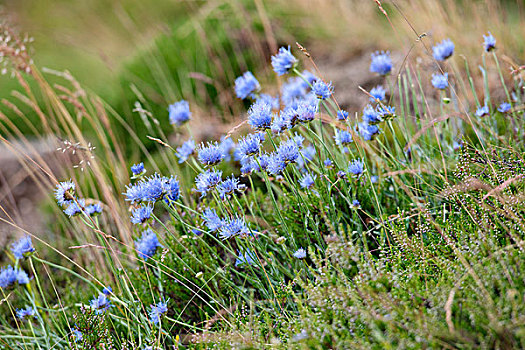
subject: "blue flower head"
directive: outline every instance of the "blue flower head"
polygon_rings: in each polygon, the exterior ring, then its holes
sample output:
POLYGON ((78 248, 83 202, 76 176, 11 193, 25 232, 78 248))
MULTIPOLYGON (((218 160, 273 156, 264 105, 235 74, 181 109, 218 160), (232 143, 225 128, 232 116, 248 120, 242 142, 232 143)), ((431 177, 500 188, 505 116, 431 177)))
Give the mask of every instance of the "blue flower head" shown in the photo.
POLYGON ((222 225, 219 231, 219 237, 224 240, 236 236, 242 237, 246 237, 250 232, 248 228, 244 219, 237 217, 232 218, 224 220, 222 225))
POLYGON ((21 259, 32 254, 35 250, 33 246, 32 245, 31 237, 28 234, 12 244, 11 249, 11 250, 16 259, 21 259))
POLYGON ((231 137, 222 136, 220 141, 219 146, 221 149, 221 151, 224 156, 223 160, 230 161, 231 159, 231 153, 235 148, 235 143, 231 138, 231 137))
POLYGON ((305 259, 307 254, 305 249, 303 248, 299 248, 298 250, 293 253, 293 256, 298 259, 305 259))
POLYGON ((316 95, 318 99, 324 100, 328 98, 332 95, 333 91, 334 90, 331 82, 327 83, 319 79, 313 85, 312 90, 315 95, 316 95))
POLYGON ((287 80, 287 82, 282 85, 281 90, 281 98, 284 105, 288 107, 293 105, 295 101, 303 99, 307 93, 307 88, 304 81, 300 78, 296 77, 292 77, 287 80))
POLYGON ((249 134, 239 139, 237 148, 238 146, 239 151, 243 158, 249 156, 257 154, 259 152, 261 144, 261 139, 259 135, 257 134, 249 134))
POLYGON ((300 152, 301 156, 296 160, 297 167, 302 170, 305 166, 305 164, 309 163, 313 160, 317 153, 315 147, 312 145, 308 145, 307 147, 303 148, 300 152))
POLYGON ((343 130, 338 130, 335 135, 334 138, 337 145, 342 146, 346 146, 353 142, 352 135, 350 132, 343 130))
POLYGON ((352 202, 352 208, 356 209, 360 208, 360 202, 356 199, 355 198, 352 202))
POLYGON ((168 109, 169 113, 169 118, 170 124, 174 124, 178 126, 182 125, 190 119, 192 113, 190 111, 188 101, 182 100, 169 105, 168 109))
POLYGON ((339 110, 338 112, 337 110, 337 119, 341 121, 346 120, 348 118, 349 114, 347 111, 343 110, 339 110))
POLYGON ((323 163, 325 167, 329 169, 333 168, 333 163, 330 159, 326 159, 323 163))
POLYGON ((141 237, 135 241, 135 246, 137 251, 140 258, 146 260, 154 255, 158 247, 162 247, 158 240, 157 235, 152 230, 148 228, 143 232, 141 237))
POLYGON ((382 101, 384 101, 386 97, 386 90, 380 85, 378 85, 370 90, 370 95, 373 97, 370 97, 370 101, 373 102, 377 102, 377 100, 382 101))
POLYGON ((277 150, 277 154, 281 160, 287 163, 295 162, 299 156, 300 155, 299 151, 299 147, 297 144, 296 140, 292 139, 288 139, 288 140, 281 142, 277 150))
POLYGON ((441 74, 434 74, 433 73, 431 82, 434 87, 442 90, 447 88, 448 86, 448 73, 444 73, 443 75, 441 74))
POLYGON ((214 232, 218 230, 223 226, 223 222, 219 217, 214 209, 207 208, 203 214, 203 218, 208 229, 212 232, 214 232))
POLYGON ((378 113, 380 118, 391 117, 395 116, 395 107, 393 106, 378 105, 376 108, 377 113, 378 113))
POLYGON ((209 143, 205 146, 201 144, 198 154, 199 161, 206 166, 210 166, 215 165, 221 162, 224 157, 225 157, 220 146, 216 143, 209 143))
POLYGON ((380 131, 377 125, 372 125, 365 122, 361 123, 359 123, 358 126, 359 133, 363 138, 365 141, 369 141, 373 139, 380 131))
POLYGON ((185 141, 181 146, 177 148, 175 154, 179 160, 179 164, 184 162, 194 153, 195 149, 195 143, 192 139, 188 139, 190 140, 185 141))
POLYGON ((449 39, 445 39, 440 43, 436 44, 432 49, 433 51, 433 57, 438 61, 443 61, 452 56, 454 52, 454 47, 455 49, 454 43, 449 39))
POLYGON ((30 316, 34 316, 36 318, 35 310, 31 307, 27 307, 24 309, 17 309, 16 312, 16 316, 21 320, 23 320, 30 316))
POLYGON ((100 203, 92 203, 94 204, 90 204, 85 207, 85 211, 89 216, 93 217, 102 213, 102 207, 100 203))
POLYGON ((209 170, 200 174, 195 178, 196 183, 197 191, 201 193, 201 196, 205 196, 208 192, 217 186, 220 182, 222 178, 222 171, 213 171, 209 170))
POLYGON ((359 177, 364 171, 364 165, 362 161, 358 159, 357 159, 350 163, 349 162, 348 171, 348 172, 353 174, 355 177, 359 177))
POLYGON ((79 342, 83 340, 83 336, 81 332, 77 329, 76 328, 72 330, 72 334, 75 339, 75 342, 79 342))
POLYGON ((110 301, 107 297, 107 295, 103 293, 99 293, 98 296, 94 297, 90 302, 90 304, 91 308, 95 310, 96 314, 100 314, 107 310, 112 306, 110 301))
POLYGON ((233 194, 235 191, 239 189, 239 180, 237 179, 232 175, 231 178, 228 178, 220 183, 217 187, 221 199, 225 199, 227 196, 233 194))
POLYGON ((297 60, 292 54, 290 48, 281 47, 276 55, 271 57, 271 61, 274 71, 280 76, 285 74, 289 72, 297 62, 297 60))
POLYGON ((480 107, 476 110, 475 115, 478 117, 482 117, 489 114, 490 112, 488 106, 484 105, 485 106, 480 107))
POLYGON ((241 99, 245 99, 249 96, 252 96, 253 92, 254 92, 260 89, 260 85, 254 75, 250 71, 246 71, 243 75, 236 78, 235 83, 235 90, 237 97, 241 99))
POLYGON ((166 182, 168 179, 158 174, 154 174, 148 178, 145 178, 142 183, 143 183, 143 196, 142 201, 155 202, 163 198, 163 197, 166 192, 166 182))
POLYGON ((271 131, 275 134, 279 134, 283 132, 291 127, 289 120, 286 116, 283 111, 278 115, 276 115, 271 125, 271 131))
POLYGON ((304 176, 300 181, 300 186, 304 189, 310 189, 314 186, 316 177, 315 175, 313 176, 307 173, 304 176))
POLYGON ((106 286, 108 287, 104 287, 102 290, 102 293, 108 296, 111 295, 112 291, 112 288, 110 286, 106 286))
POLYGON ((382 119, 380 115, 371 105, 367 105, 363 110, 362 120, 366 123, 371 124, 375 124, 379 123, 383 120, 382 119))
POLYGON ((257 101, 260 101, 268 104, 273 109, 279 109, 280 105, 279 97, 274 97, 270 95, 266 94, 261 94, 257 97, 257 101))
POLYGON ((286 168, 287 164, 278 154, 274 154, 270 156, 268 164, 267 171, 271 174, 277 175, 282 173, 282 171, 286 168))
POLYGON ((170 178, 166 178, 164 185, 165 197, 165 201, 168 205, 172 201, 176 201, 179 199, 180 195, 180 186, 179 181, 178 181, 176 176, 171 176, 170 178))
POLYGON ((135 176, 139 176, 140 175, 145 171, 144 165, 142 162, 131 166, 131 170, 133 175, 135 176))
POLYGON ((314 84, 318 79, 314 74, 307 70, 304 70, 302 73, 303 78, 307 81, 305 82, 303 79, 303 85, 305 88, 309 88, 309 87, 314 85, 314 84))
POLYGON ((248 124, 253 128, 257 130, 261 130, 262 131, 270 128, 272 120, 272 106, 266 102, 262 100, 257 100, 250 108, 248 112, 248 124))
POLYGON ((512 106, 511 105, 510 103, 504 102, 500 104, 498 108, 498 111, 502 113, 506 113, 510 111, 512 106))
POLYGON ((393 66, 391 58, 389 52, 381 51, 377 51, 371 54, 371 59, 370 72, 377 73, 381 75, 386 75, 391 72, 393 66))
POLYGON ((240 251, 238 251, 239 254, 236 260, 235 265, 235 266, 239 266, 252 265, 254 264, 256 260, 256 256, 255 255, 251 250, 247 250, 244 254, 240 251))
POLYGON ((75 188, 75 184, 71 181, 65 181, 57 184, 55 191, 55 197, 59 205, 66 205, 70 204, 73 200, 74 198, 75 188))
POLYGON ((483 35, 484 41, 483 45, 486 52, 490 52, 492 50, 496 48, 496 40, 489 31, 487 36, 483 35))
POLYGON ((317 103, 313 103, 309 101, 305 101, 300 103, 298 107, 296 109, 296 114, 299 121, 305 123, 309 122, 315 119, 315 116, 318 110, 318 106, 317 103))
POLYGON ((131 222, 134 224, 142 224, 148 221, 150 218, 153 211, 153 206, 147 205, 142 205, 132 210, 131 222))
POLYGON ((70 217, 72 217, 81 214, 85 207, 85 200, 83 199, 78 199, 74 202, 71 202, 66 209, 62 210, 70 217))
POLYGON ((256 160, 252 157, 244 157, 240 160, 241 166, 240 171, 243 176, 246 176, 250 174, 255 171, 259 171, 259 165, 258 165, 256 160))
POLYGON ((160 302, 156 305, 150 305, 150 308, 149 315, 152 322, 157 325, 160 321, 161 316, 167 312, 168 310, 166 303, 162 302, 160 302))
POLYGON ((16 282, 19 284, 24 284, 29 283, 29 278, 27 274, 22 269, 18 268, 14 268, 10 265, 7 266, 0 269, 0 288, 4 289, 8 287, 16 282))

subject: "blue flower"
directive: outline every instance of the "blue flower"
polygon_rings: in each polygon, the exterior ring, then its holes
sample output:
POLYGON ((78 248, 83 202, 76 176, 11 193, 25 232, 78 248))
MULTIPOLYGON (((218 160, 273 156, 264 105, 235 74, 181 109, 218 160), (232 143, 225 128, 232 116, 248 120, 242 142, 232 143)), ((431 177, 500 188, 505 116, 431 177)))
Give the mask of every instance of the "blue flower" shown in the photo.
POLYGON ((238 148, 243 158, 249 156, 254 155, 258 153, 260 149, 261 137, 257 134, 248 134, 240 139, 238 142, 238 148))
POLYGON ((195 142, 191 139, 190 139, 185 142, 179 147, 176 150, 175 154, 179 160, 178 162, 181 163, 185 162, 194 152, 195 150, 195 142))
POLYGON ((176 201, 179 199, 180 195, 180 186, 176 176, 172 176, 169 178, 165 178, 164 188, 165 194, 165 201, 168 205, 172 201, 176 201))
POLYGON ((112 291, 112 288, 110 286, 106 286, 108 287, 104 287, 102 290, 102 293, 108 296, 111 295, 112 291))
POLYGON ((323 163, 325 167, 329 169, 332 168, 333 168, 333 163, 330 159, 326 159, 323 163))
POLYGON ((276 55, 271 57, 271 61, 274 71, 280 76, 286 74, 296 64, 297 60, 292 54, 289 46, 287 50, 285 47, 281 47, 276 55))
POLYGON ((306 88, 308 88, 314 84, 318 79, 314 74, 307 70, 304 70, 302 73, 303 78, 307 81, 304 81, 303 79, 303 86, 306 88))
POLYGON ((97 215, 102 213, 102 207, 100 203, 92 203, 94 204, 90 204, 85 207, 85 211, 89 216, 93 217, 97 215))
POLYGON ((480 107, 476 110, 475 115, 478 117, 482 117, 489 114, 490 112, 488 106, 484 105, 485 106, 480 107))
POLYGON ((225 157, 220 146, 216 143, 209 143, 205 146, 201 144, 198 155, 199 161, 206 166, 210 166, 215 165, 221 162, 224 157, 225 157))
POLYGON ((279 115, 276 115, 271 125, 271 131, 276 134, 279 134, 283 132, 291 127, 289 120, 284 113, 284 111, 281 111, 279 115))
POLYGON ((16 242, 12 244, 11 249, 12 252, 16 259, 21 259, 29 255, 35 251, 34 246, 33 248, 31 238, 28 234, 20 239, 16 242))
POLYGON ((307 90, 307 86, 305 86, 305 82, 300 78, 296 77, 292 77, 287 80, 287 82, 282 85, 281 90, 281 99, 285 106, 290 106, 296 101, 302 99, 306 96, 307 90))
POLYGON ((512 106, 511 105, 510 103, 505 102, 501 103, 497 110, 502 113, 505 113, 510 111, 512 106))
POLYGON ((268 164, 269 166, 270 156, 266 154, 263 154, 258 157, 260 168, 263 170, 267 170, 268 164))
POLYGON ((231 178, 229 178, 223 181, 217 186, 220 196, 221 199, 225 199, 227 195, 231 195, 232 194, 237 190, 239 190, 239 180, 237 179, 232 175, 231 178))
POLYGON ((312 103, 308 101, 303 101, 305 102, 300 103, 298 107, 296 108, 296 112, 298 120, 304 123, 310 122, 310 121, 314 120, 316 114, 318 110, 318 106, 317 103, 312 103))
POLYGON ((288 139, 288 140, 281 142, 277 150, 277 154, 281 160, 285 162, 286 163, 295 162, 299 156, 300 155, 299 151, 299 147, 294 139, 288 139))
POLYGON ((214 209, 207 208, 203 214, 203 218, 208 229, 212 232, 214 232, 218 230, 223 226, 223 222, 219 217, 214 209))
POLYGON ((305 164, 309 163, 313 160, 317 153, 315 148, 313 145, 309 145, 300 151, 301 156, 296 160, 297 167, 300 169, 304 168, 305 164))
POLYGON ((74 202, 71 202, 65 210, 62 210, 70 217, 72 217, 81 214, 85 206, 85 200, 83 199, 78 199, 74 202))
POLYGON ((355 198, 352 202, 352 208, 356 209, 360 208, 360 202, 356 199, 355 198))
POLYGON ((197 191, 201 193, 201 196, 205 196, 209 191, 217 186, 221 180, 222 175, 222 171, 213 171, 209 170, 200 174, 195 178, 196 183, 197 191))
POLYGON ((134 224, 142 224, 149 220, 153 211, 153 206, 147 205, 141 205, 141 206, 132 210, 131 222, 134 224))
POLYGON ((314 84, 312 88, 313 93, 319 98, 319 99, 324 100, 328 98, 332 95, 333 91, 334 90, 331 82, 327 83, 321 80, 317 80, 314 84))
POLYGON ((140 258, 146 260, 154 255, 158 247, 162 247, 158 240, 157 235, 152 230, 148 228, 143 232, 141 237, 135 241, 135 246, 137 251, 140 258))
POLYGON ((252 265, 255 263, 256 257, 254 253, 250 250, 247 250, 244 254, 239 251, 238 252, 239 254, 236 260, 235 265, 236 266, 252 265))
POLYGON ((335 135, 334 138, 337 145, 341 146, 345 146, 353 142, 352 135, 350 132, 343 130, 337 130, 335 135))
POLYGON ((10 265, 7 266, 0 269, 0 288, 4 288, 4 289, 8 287, 16 282, 19 284, 24 284, 29 283, 29 278, 27 274, 22 269, 18 268, 14 268, 10 265))
POLYGON ((442 42, 437 44, 432 48, 433 52, 433 57, 438 61, 443 61, 452 56, 454 52, 455 47, 453 43, 450 39, 444 39, 442 42))
POLYGON ((168 109, 169 113, 169 119, 170 123, 179 126, 183 124, 189 120, 192 114, 189 109, 189 105, 187 101, 183 100, 170 104, 168 109))
POLYGON ((158 324, 160 321, 161 316, 168 311, 167 305, 163 302, 160 302, 156 305, 150 305, 150 309, 149 315, 151 320, 154 324, 158 324))
POLYGON ((312 176, 309 174, 305 174, 303 178, 300 181, 300 186, 304 189, 309 189, 313 187, 315 183, 316 175, 312 176))
POLYGON ((337 175, 338 178, 346 178, 346 172, 339 170, 341 171, 338 171, 336 175, 337 175))
POLYGON ((492 50, 496 48, 496 40, 492 35, 489 31, 487 36, 483 35, 484 41, 483 45, 486 52, 490 52, 492 50))
POLYGON ((358 159, 357 159, 350 163, 349 162, 348 171, 348 172, 353 174, 355 177, 359 177, 364 171, 364 165, 362 161, 358 159))
POLYGON ((370 95, 373 97, 370 97, 370 101, 373 102, 377 102, 377 100, 382 101, 384 101, 386 96, 386 90, 380 85, 378 85, 370 90, 370 95))
POLYGON ((240 160, 241 166, 240 170, 242 175, 245 176, 250 174, 254 171, 258 171, 259 169, 259 165, 258 165, 256 160, 252 157, 245 157, 240 160))
POLYGON ((434 87, 442 90, 447 88, 448 86, 448 73, 444 73, 443 75, 441 74, 433 74, 432 77, 431 82, 434 87))
POLYGON ((242 218, 236 217, 228 220, 224 220, 222 225, 219 230, 219 237, 224 240, 224 239, 228 239, 235 236, 245 237, 250 233, 244 219, 242 218))
POLYGON ((65 181, 57 184, 55 192, 55 197, 59 205, 66 205, 70 204, 73 200, 75 191, 75 184, 71 181, 65 181))
POLYGON ((154 174, 153 176, 144 179, 143 184, 143 196, 142 201, 155 202, 161 199, 164 195, 166 191, 166 187, 165 186, 167 179, 166 177, 163 177, 158 174, 154 174))
POLYGON ((24 320, 25 318, 29 316, 33 316, 36 318, 35 310, 31 307, 27 307, 24 309, 17 309, 16 311, 16 315, 20 320, 24 320))
POLYGON ((376 107, 377 114, 378 112, 381 118, 392 116, 396 115, 395 114, 395 107, 393 106, 388 106, 380 105, 376 107))
POLYGON ((363 113, 362 119, 365 123, 372 124, 376 124, 382 121, 382 119, 380 115, 371 105, 368 105, 364 108, 363 113))
POLYGON ((280 105, 279 97, 274 97, 270 95, 266 94, 261 94, 257 97, 257 101, 260 101, 266 103, 271 106, 272 109, 279 109, 280 105))
POLYGON ((371 54, 371 60, 370 71, 382 75, 386 75, 391 72, 393 64, 389 52, 381 51, 377 51, 371 54))
POLYGON ((131 170, 133 175, 137 176, 143 173, 145 169, 144 166, 144 165, 142 162, 131 166, 131 170))
POLYGON ((81 332, 77 329, 76 328, 72 330, 72 334, 74 337, 75 338, 75 342, 78 342, 83 340, 83 336, 81 332))
POLYGON ((343 110, 339 110, 338 112, 337 110, 337 119, 341 121, 346 120, 348 118, 349 114, 347 111, 343 110))
POLYGON ((96 314, 100 314, 107 310, 112 306, 110 301, 104 293, 100 293, 99 292, 98 297, 94 297, 90 302, 90 304, 91 308, 95 310, 96 314))
POLYGON ((369 141, 373 139, 375 135, 379 134, 380 131, 377 125, 371 125, 365 122, 358 124, 358 129, 360 134, 363 138, 365 141, 369 141))
POLYGON ((224 157, 223 159, 227 161, 231 160, 231 151, 236 148, 235 147, 235 142, 229 137, 222 136, 220 141, 219 146, 224 157))
POLYGON ((262 100, 257 100, 250 108, 248 112, 248 123, 253 128, 257 130, 262 130, 269 129, 271 125, 272 119, 272 106, 266 102, 262 100))
POLYGON ((235 90, 237 97, 241 99, 245 99, 249 96, 251 96, 253 92, 260 89, 260 84, 251 72, 247 70, 243 75, 236 78, 235 83, 235 90))
POLYGON ((287 163, 283 160, 281 158, 278 154, 274 154, 270 156, 270 157, 267 169, 267 171, 271 174, 277 175, 282 173, 286 167, 287 163))
POLYGON ((293 256, 298 259, 305 259, 307 254, 305 249, 303 248, 299 248, 298 250, 293 253, 293 256))

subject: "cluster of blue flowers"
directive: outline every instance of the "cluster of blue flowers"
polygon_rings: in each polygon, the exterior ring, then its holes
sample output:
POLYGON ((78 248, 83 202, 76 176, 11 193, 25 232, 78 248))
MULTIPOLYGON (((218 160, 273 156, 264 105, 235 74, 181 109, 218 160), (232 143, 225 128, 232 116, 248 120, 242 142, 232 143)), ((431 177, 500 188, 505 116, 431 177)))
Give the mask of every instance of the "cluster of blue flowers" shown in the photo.
POLYGON ((29 283, 30 279, 26 272, 22 268, 18 267, 18 261, 25 258, 30 256, 35 252, 35 248, 33 247, 31 237, 27 235, 21 238, 17 241, 12 244, 10 250, 14 257, 17 261, 15 267, 8 265, 0 269, 0 288, 5 289, 16 284, 20 285, 29 283))
POLYGON ((71 217, 79 215, 83 213, 91 217, 94 217, 102 213, 102 205, 98 202, 94 202, 86 205, 86 201, 81 198, 77 198, 75 194, 76 186, 72 181, 64 181, 57 184, 55 191, 55 196, 58 205, 63 207, 64 213, 71 217))

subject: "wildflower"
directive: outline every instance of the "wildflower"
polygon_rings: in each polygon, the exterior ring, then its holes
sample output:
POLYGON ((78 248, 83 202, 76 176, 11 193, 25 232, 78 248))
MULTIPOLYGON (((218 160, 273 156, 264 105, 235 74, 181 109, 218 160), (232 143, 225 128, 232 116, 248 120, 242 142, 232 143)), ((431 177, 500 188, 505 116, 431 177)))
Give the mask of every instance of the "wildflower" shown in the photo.
POLYGON ((248 123, 253 128, 257 130, 262 130, 269 129, 271 125, 272 119, 272 109, 271 105, 266 102, 261 100, 257 100, 250 108, 248 112, 248 123))
POLYGON ((239 254, 236 260, 235 265, 236 266, 248 265, 252 265, 255 263, 256 257, 254 253, 250 250, 247 250, 244 254, 239 251, 238 250, 239 254))
POLYGON ((102 293, 108 296, 111 295, 112 291, 112 288, 110 286, 106 286, 108 287, 104 287, 102 290, 102 293))
POLYGON ((356 209, 360 208, 360 202, 356 199, 355 198, 352 202, 352 208, 356 209))
POLYGON ((338 112, 337 110, 337 119, 341 121, 346 120, 348 118, 349 114, 347 111, 343 110, 339 110, 338 112))
POLYGON ((163 177, 158 174, 154 174, 148 178, 144 179, 143 186, 143 193, 142 201, 155 202, 159 200, 164 196, 165 192, 165 185, 167 178, 163 177))
POLYGON ((217 187, 217 188, 219 192, 221 200, 222 199, 226 198, 227 195, 231 195, 235 191, 239 189, 239 180, 237 179, 232 175, 231 178, 225 180, 220 183, 217 187))
POLYGON ((318 110, 318 107, 316 103, 311 103, 307 101, 300 103, 298 107, 296 108, 296 112, 298 120, 304 123, 314 120, 316 114, 318 110))
POLYGON ((224 157, 225 157, 219 145, 215 142, 216 143, 209 143, 205 146, 201 144, 198 155, 199 161, 206 166, 210 166, 215 165, 221 162, 224 157))
POLYGON ((153 206, 147 205, 141 205, 141 206, 132 210, 131 222, 134 224, 142 224, 149 220, 153 211, 153 206))
POLYGON ((275 175, 282 173, 286 167, 287 163, 277 154, 274 154, 270 156, 270 157, 267 169, 268 172, 275 175))
POLYGON ((85 211, 89 216, 93 217, 97 215, 102 213, 102 207, 100 203, 92 203, 94 204, 90 204, 85 207, 85 211))
POLYGON ((290 46, 288 49, 281 47, 276 55, 271 57, 271 61, 274 71, 280 76, 286 74, 297 63, 297 59, 293 56, 290 50, 290 46))
POLYGON ((448 73, 444 73, 443 75, 441 74, 433 74, 432 77, 431 82, 434 87, 442 90, 447 88, 448 86, 448 73))
POLYGON ((337 177, 342 179, 345 178, 346 178, 346 172, 342 171, 338 171, 337 173, 337 177))
POLYGON ((16 282, 19 284, 24 284, 29 283, 29 278, 26 272, 19 268, 14 268, 10 265, 7 266, 0 269, 0 288, 6 288, 15 283, 16 282))
POLYGON ((312 73, 310 71, 306 70, 305 69, 302 73, 303 78, 304 78, 303 82, 303 86, 306 88, 308 88, 314 84, 318 78, 312 73), (304 81, 305 80, 307 81, 304 81))
POLYGON ((296 160, 297 167, 300 169, 304 168, 305 164, 311 162, 316 155, 316 150, 314 146, 313 145, 309 145, 300 151, 301 156, 296 160))
POLYGON ((443 61, 452 56, 455 47, 453 43, 450 39, 444 39, 442 42, 437 44, 432 48, 433 52, 433 57, 438 61, 443 61))
POLYGON ((370 90, 370 95, 373 97, 370 97, 370 101, 373 102, 377 102, 377 100, 382 101, 384 101, 386 96, 386 90, 380 85, 378 85, 370 90))
POLYGON ((135 246, 137 251, 140 258, 146 260, 154 255, 158 247, 161 247, 156 234, 149 228, 143 232, 141 237, 135 241, 135 246))
POLYGON ((94 309, 97 314, 100 314, 107 310, 112 306, 110 301, 104 293, 100 293, 99 292, 98 297, 94 297, 90 302, 90 305, 92 309, 94 309))
POLYGON ((279 109, 280 105, 280 102, 278 97, 274 97, 270 95, 266 94, 261 94, 257 97, 257 101, 263 102, 269 105, 273 109, 279 109))
POLYGON ((192 113, 190 111, 188 101, 182 100, 169 105, 168 109, 169 113, 169 118, 170 124, 174 124, 178 126, 182 125, 190 119, 192 113))
POLYGON ((197 236, 201 236, 204 232, 198 229, 192 229, 192 232, 197 236))
POLYGON ((331 82, 327 83, 321 80, 317 80, 314 84, 312 88, 313 93, 316 95, 318 99, 324 100, 328 98, 332 95, 333 91, 334 90, 331 82))
POLYGON ((358 124, 358 127, 360 135, 362 136, 365 141, 370 141, 375 135, 379 134, 379 129, 377 125, 371 125, 365 122, 358 124))
POLYGON ((364 165, 362 161, 358 159, 357 159, 350 163, 349 162, 348 171, 348 172, 353 174, 355 177, 359 177, 364 171, 364 165))
POLYGON ((302 259, 306 258, 306 250, 304 248, 300 248, 294 252, 293 255, 294 257, 298 259, 302 259))
POLYGON ((383 120, 382 119, 380 115, 371 105, 367 105, 363 110, 363 114, 362 119, 365 123, 373 125, 379 123, 383 120))
POLYGON ((35 310, 31 307, 27 307, 24 309, 17 309, 16 311, 16 315, 20 320, 24 320, 25 318, 29 316, 34 316, 36 319, 35 310))
POLYGON ((498 108, 498 111, 502 113, 504 113, 509 112, 511 108, 511 104, 506 102, 502 102, 498 108))
POLYGON ((75 342, 78 342, 83 340, 83 336, 81 332, 77 329, 76 328, 72 330, 72 334, 75 339, 75 342))
POLYGON ((488 106, 484 105, 485 106, 480 107, 476 110, 475 115, 478 117, 482 117, 489 114, 490 112, 488 106))
POLYGON ((333 163, 330 159, 326 159, 323 163, 325 167, 329 169, 333 168, 333 163))
POLYGON ((263 154, 258 157, 260 167, 262 170, 266 170, 269 164, 270 158, 270 156, 266 154, 263 154))
POLYGON ((259 135, 255 134, 249 134, 244 137, 242 137, 240 141, 238 143, 238 148, 243 158, 249 156, 253 155, 258 153, 260 149, 260 144, 261 140, 259 135))
POLYGON ((55 192, 55 197, 59 205, 66 205, 70 204, 73 200, 74 198, 75 188, 75 184, 71 181, 66 181, 58 183, 55 192))
POLYGON ((140 175, 145 171, 144 165, 142 162, 131 166, 131 170, 133 175, 135 176, 139 176, 140 175))
POLYGON ((221 180, 222 176, 222 171, 213 171, 209 170, 199 174, 196 179, 196 183, 197 191, 201 193, 202 196, 205 196, 207 193, 209 191, 217 186, 221 180))
POLYGON ((20 239, 16 242, 12 244, 11 249, 12 252, 16 259, 21 259, 27 256, 28 256, 35 251, 34 246, 33 248, 31 238, 28 234, 20 239))
POLYGON ((253 96, 253 92, 254 92, 260 89, 260 84, 251 72, 247 70, 243 75, 238 77, 235 81, 235 90, 237 97, 241 99, 245 99, 249 96, 253 96))
POLYGON ((164 188, 165 194, 165 202, 170 205, 170 201, 176 201, 179 199, 180 195, 180 186, 176 176, 172 176, 169 178, 165 178, 164 188))
POLYGON ((168 311, 166 303, 162 302, 160 302, 156 305, 150 305, 150 309, 149 315, 151 320, 154 324, 158 324, 160 321, 161 316, 168 311))
POLYGON ((245 176, 250 174, 254 171, 258 171, 259 170, 259 166, 256 161, 253 157, 245 157, 241 159, 241 166, 240 170, 242 175, 245 176))
POLYGON ((212 232, 214 232, 218 230, 223 226, 223 222, 222 221, 218 216, 215 210, 213 209, 207 208, 203 214, 203 218, 208 229, 212 232))
POLYGON ((74 202, 71 202, 65 210, 62 210, 70 217, 72 217, 81 214, 85 206, 85 202, 83 199, 79 199, 74 202))
POLYGON ((297 77, 292 77, 287 80, 281 87, 281 98, 286 107, 293 105, 292 104, 296 101, 302 99, 306 96, 307 92, 307 87, 302 79, 297 77))
POLYGON ((190 140, 185 141, 181 146, 177 148, 175 154, 179 160, 179 164, 184 162, 194 153, 195 149, 195 143, 192 139, 188 139, 190 140))
POLYGON ((370 71, 382 75, 387 75, 392 69, 392 61, 389 52, 381 51, 381 52, 377 51, 371 54, 371 59, 372 59, 370 67, 370 71))
POLYGON ((219 232, 219 237, 222 239, 227 239, 235 236, 239 236, 243 237, 248 235, 249 231, 244 219, 236 217, 229 220, 224 220, 219 232))
POLYGON ((395 107, 393 106, 386 106, 380 105, 376 108, 378 115, 379 113, 380 118, 395 116, 395 107))
POLYGON ((231 160, 231 151, 236 148, 235 147, 235 142, 229 137, 222 136, 221 139, 221 143, 220 141, 219 146, 224 157, 223 159, 227 161, 231 160))
POLYGON ((484 41, 484 48, 486 52, 490 52, 492 50, 496 48, 496 41, 495 39, 489 31, 487 36, 483 35, 484 41))
POLYGON ((353 142, 352 134, 350 132, 343 130, 336 130, 336 133, 334 137, 336 144, 340 146, 344 146, 348 145, 353 142))
POLYGON ((279 134, 289 128, 290 128, 290 124, 288 119, 284 117, 282 110, 279 115, 276 115, 271 125, 271 131, 275 134, 279 134))
POLYGON ((313 187, 315 183, 316 176, 314 174, 313 178, 310 174, 305 174, 303 178, 300 181, 300 186, 304 189, 309 189, 313 187))
POLYGON ((297 146, 296 141, 292 139, 288 139, 288 140, 281 142, 277 150, 277 153, 280 159, 286 163, 293 162, 295 162, 299 156, 299 146, 297 146))

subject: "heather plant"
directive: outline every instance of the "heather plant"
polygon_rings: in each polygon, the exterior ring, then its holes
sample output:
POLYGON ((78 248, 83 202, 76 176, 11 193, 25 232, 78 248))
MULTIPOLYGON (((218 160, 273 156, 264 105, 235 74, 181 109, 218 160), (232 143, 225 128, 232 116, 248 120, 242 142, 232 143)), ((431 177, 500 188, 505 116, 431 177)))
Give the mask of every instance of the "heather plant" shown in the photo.
POLYGON ((230 90, 248 105, 240 125, 215 140, 199 142, 191 138, 194 101, 178 100, 166 106, 162 123, 172 126, 175 134, 191 136, 173 145, 161 132, 149 138, 160 149, 153 155, 140 141, 145 128, 129 129, 143 156, 140 163, 129 162, 101 118, 111 108, 88 94, 66 106, 35 68, 32 73, 50 104, 41 113, 57 117, 61 124, 49 123, 49 132, 67 132, 80 142, 64 145, 82 153, 90 163, 81 171, 72 169, 60 180, 43 170, 47 187, 54 187, 55 211, 65 232, 76 234, 75 257, 30 232, 5 250, 11 263, 1 267, 0 278, 2 297, 1 344, 7 348, 175 348, 179 347, 314 348, 515 348, 525 347, 523 320, 525 209, 523 205, 525 168, 522 67, 516 67, 510 76, 500 68, 497 41, 491 34, 480 38, 481 77, 456 69, 458 48, 450 38, 426 47, 425 65, 417 65, 409 58, 397 62, 388 50, 372 53, 369 71, 382 79, 382 84, 361 92, 370 103, 353 116, 337 102, 337 84, 326 80, 306 47, 281 47, 269 60, 281 84, 276 95, 249 70, 238 77, 230 90), (70 110, 79 111, 101 132, 96 143, 88 143, 70 110), (488 70, 498 74, 497 86, 488 81, 488 70), (480 79, 482 96, 474 84, 480 79))

